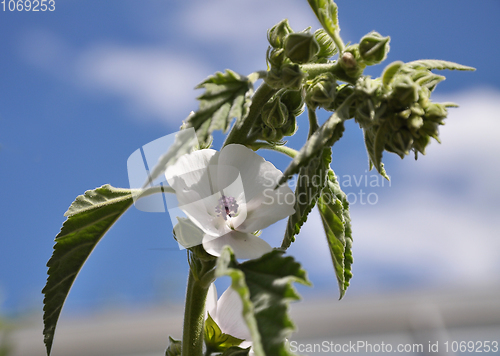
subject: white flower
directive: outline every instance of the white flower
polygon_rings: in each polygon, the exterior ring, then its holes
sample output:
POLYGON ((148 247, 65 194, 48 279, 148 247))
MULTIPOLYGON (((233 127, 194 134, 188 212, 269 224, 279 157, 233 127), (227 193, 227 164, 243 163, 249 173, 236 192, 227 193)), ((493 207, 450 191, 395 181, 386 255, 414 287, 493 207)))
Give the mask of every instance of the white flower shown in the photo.
POLYGON ((210 149, 199 150, 180 157, 174 165, 168 167, 165 173, 168 183, 175 191, 179 207, 192 222, 204 232, 200 241, 191 242, 189 247, 202 243, 205 250, 212 255, 219 257, 224 245, 230 245, 238 259, 258 258, 273 249, 268 243, 253 234, 254 233, 294 213, 295 196, 286 184, 274 189, 282 174, 272 163, 266 161, 250 149, 242 145, 232 144, 224 147, 220 152, 210 149))
MULTIPOLYGON (((237 292, 229 286, 217 301, 217 291, 215 286, 212 282, 207 295, 205 318, 207 320, 208 314, 220 329, 222 333, 232 336, 243 341, 237 346, 244 349, 252 346, 252 344, 250 332, 243 318, 243 307, 241 299, 237 292)), ((251 348, 249 355, 255 355, 251 348)))

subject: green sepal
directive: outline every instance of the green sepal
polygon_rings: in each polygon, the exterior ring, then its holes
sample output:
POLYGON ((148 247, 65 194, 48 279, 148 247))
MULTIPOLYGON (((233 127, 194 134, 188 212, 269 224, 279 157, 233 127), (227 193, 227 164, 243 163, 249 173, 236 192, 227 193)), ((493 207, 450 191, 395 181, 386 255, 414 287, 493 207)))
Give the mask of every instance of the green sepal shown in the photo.
POLYGON ((390 37, 383 37, 378 32, 373 31, 368 34, 364 36, 361 40, 359 44, 359 52, 362 59, 364 63, 368 65, 372 65, 377 64, 383 61, 386 57, 389 51, 389 47, 390 37))
POLYGON ((283 249, 287 249, 295 240, 295 236, 299 233, 302 226, 306 221, 309 214, 315 205, 327 180, 327 173, 331 159, 331 148, 328 147, 322 150, 322 156, 311 159, 306 166, 301 167, 298 175, 295 193, 295 203, 294 208, 295 212, 287 219, 287 225, 281 247, 283 249))
POLYGON ((349 211, 349 205, 346 194, 342 191, 333 171, 330 169, 328 172, 328 181, 322 192, 317 204, 318 208, 326 235, 335 272, 337 278, 340 294, 340 300, 344 296, 352 276, 351 265, 353 261, 352 256, 352 236, 351 221, 349 211))
POLYGON ((285 56, 295 63, 300 64, 304 64, 310 62, 315 58, 319 51, 320 47, 314 35, 308 32, 302 32, 298 33, 292 33, 287 36, 285 40, 285 56))
POLYGON ((234 117, 238 122, 244 119, 248 114, 253 92, 253 84, 249 77, 240 75, 228 69, 224 73, 218 72, 208 78, 195 88, 206 90, 198 99, 200 101, 198 110, 186 120, 186 127, 191 127, 195 128, 198 138, 202 143, 210 140, 211 133, 216 130, 221 130, 226 133, 234 117))
POLYGON ((48 356, 50 354, 56 326, 61 310, 72 285, 79 271, 96 245, 104 235, 118 219, 133 203, 131 190, 116 188, 109 185, 104 185, 77 197, 64 215, 68 217, 55 239, 55 244, 53 254, 47 264, 48 270, 48 276, 46 284, 42 291, 44 295, 44 327, 43 334, 48 356))
POLYGON ((176 340, 169 336, 169 345, 165 353, 165 356, 180 356, 182 351, 182 344, 181 340, 176 340))
POLYGON ((399 72, 400 68, 404 65, 404 62, 400 61, 395 61, 386 66, 382 74, 382 82, 384 86, 384 87, 388 87, 389 85, 392 81, 395 75, 399 72))
POLYGON ((221 356, 248 356, 251 349, 251 347, 244 349, 237 346, 233 346, 229 348, 222 353, 221 356))
POLYGON ((293 356, 286 344, 286 340, 294 329, 294 325, 288 315, 288 302, 299 300, 299 296, 292 285, 292 282, 310 285, 305 272, 299 263, 289 256, 283 257, 284 252, 279 250, 272 251, 257 259, 247 261, 241 264, 237 262, 230 247, 226 245, 217 261, 216 272, 216 277, 229 276, 232 281, 231 286, 241 297, 243 308, 243 317, 252 337, 252 348, 256 356, 293 356))
POLYGON ((204 340, 207 348, 213 352, 222 352, 233 346, 237 346, 241 344, 244 340, 235 337, 227 334, 223 333, 220 328, 212 318, 208 312, 208 315, 205 321, 204 330, 204 340))

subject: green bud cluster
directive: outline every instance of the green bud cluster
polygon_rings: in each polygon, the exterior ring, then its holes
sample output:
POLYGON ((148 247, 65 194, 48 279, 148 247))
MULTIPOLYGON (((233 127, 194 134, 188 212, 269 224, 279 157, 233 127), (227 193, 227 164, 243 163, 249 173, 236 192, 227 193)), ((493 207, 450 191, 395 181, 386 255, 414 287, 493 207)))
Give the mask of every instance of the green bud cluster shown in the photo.
POLYGON ((306 81, 305 87, 306 95, 305 100, 309 108, 315 108, 320 107, 329 110, 333 110, 333 104, 335 100, 337 93, 337 82, 335 76, 329 72, 320 74, 311 80, 306 81))
POLYGON ((291 136, 297 131, 296 117, 300 115, 304 109, 304 103, 301 91, 295 90, 281 90, 266 103, 262 108, 260 125, 261 133, 261 139, 271 142, 278 142, 285 136, 291 136))
POLYGON ((368 77, 360 78, 355 86, 356 98, 356 109, 354 115, 355 119, 363 128, 371 131, 385 142, 383 149, 397 154, 402 158, 413 150, 417 158, 418 152, 425 154, 425 148, 430 142, 431 137, 439 141, 439 132, 438 127, 443 124, 447 114, 447 107, 454 104, 445 104, 433 103, 430 98, 432 91, 438 82, 444 79, 425 68, 414 69, 399 62, 388 65, 382 78, 372 79, 368 77), (379 135, 378 130, 383 130, 379 135))
POLYGON ((288 24, 288 20, 285 19, 273 27, 268 32, 268 40, 270 45, 267 51, 268 74, 265 79, 266 83, 274 88, 284 88, 296 90, 302 86, 305 76, 300 67, 301 65, 318 61, 325 62, 336 51, 332 41, 323 30, 319 30, 312 34, 309 32, 309 28, 301 32, 295 33, 288 24))

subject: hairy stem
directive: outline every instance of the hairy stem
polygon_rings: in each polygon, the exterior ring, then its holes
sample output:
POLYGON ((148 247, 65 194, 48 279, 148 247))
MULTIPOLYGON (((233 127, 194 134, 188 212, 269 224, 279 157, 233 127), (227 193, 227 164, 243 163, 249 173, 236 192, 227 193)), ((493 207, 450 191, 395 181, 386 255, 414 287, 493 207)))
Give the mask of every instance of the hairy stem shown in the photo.
POLYGON ((317 122, 317 117, 315 109, 308 106, 307 108, 308 112, 309 125, 309 129, 308 138, 310 138, 319 127, 318 120, 317 122))
POLYGON ((202 356, 203 352, 204 324, 205 312, 205 303, 209 287, 214 278, 212 271, 215 264, 215 260, 207 261, 202 261, 198 259, 190 263, 190 267, 187 287, 185 308, 183 332, 182 349, 181 356, 202 356))
POLYGON ((249 147, 255 151, 259 149, 264 149, 273 150, 284 154, 292 158, 294 158, 298 153, 298 151, 292 148, 282 145, 273 145, 269 143, 265 142, 256 142, 252 144, 249 147))

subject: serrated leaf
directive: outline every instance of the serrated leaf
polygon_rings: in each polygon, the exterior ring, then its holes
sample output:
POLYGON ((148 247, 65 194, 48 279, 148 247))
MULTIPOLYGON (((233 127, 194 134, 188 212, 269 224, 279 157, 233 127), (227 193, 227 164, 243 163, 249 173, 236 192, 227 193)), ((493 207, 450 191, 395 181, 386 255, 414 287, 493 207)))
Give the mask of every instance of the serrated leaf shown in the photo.
POLYGON ((205 91, 202 95, 198 97, 199 102, 199 109, 192 115, 187 118, 186 125, 195 129, 200 141, 205 143, 210 140, 210 136, 213 131, 218 130, 227 131, 234 117, 238 123, 247 116, 251 102, 251 96, 253 92, 253 85, 251 80, 247 77, 238 74, 230 70, 226 70, 225 73, 218 72, 208 78, 197 86, 198 89, 204 89, 205 91))
MULTIPOLYGON (((344 130, 344 125, 343 120, 338 116, 338 112, 335 112, 321 127, 314 132, 304 145, 296 156, 292 160, 278 183, 278 186, 284 183, 293 175, 299 172, 300 169, 308 164, 312 158, 316 157, 323 148, 332 146, 336 141, 342 137, 344 130)), ((350 103, 346 106, 349 107, 350 103)))
POLYGON ((68 218, 63 224, 60 233, 56 236, 53 254, 47 264, 48 270, 48 277, 46 285, 42 291, 44 295, 44 339, 48 356, 50 354, 56 326, 63 305, 71 287, 79 271, 96 245, 103 236, 116 221, 133 203, 131 190, 115 188, 108 184, 77 197, 65 214, 68 218))
POLYGON ((301 168, 299 172, 295 193, 295 206, 294 204, 295 213, 288 218, 287 225, 281 248, 286 250, 295 240, 295 236, 299 233, 302 226, 306 221, 308 215, 315 205, 319 196, 327 181, 327 173, 329 168, 329 164, 331 160, 331 148, 325 148, 321 156, 310 160, 308 165, 301 168))
POLYGON ((338 8, 335 2, 331 0, 308 0, 309 5, 310 5, 319 21, 325 30, 330 36, 335 39, 336 35, 340 30, 338 23, 338 8))
POLYGON ((228 276, 232 279, 231 287, 240 295, 243 306, 243 317, 250 331, 252 338, 252 348, 256 356, 289 356, 294 355, 287 348, 285 342, 295 328, 287 313, 289 302, 298 300, 299 296, 293 287, 291 282, 296 282, 306 285, 310 285, 305 272, 297 262, 291 257, 283 257, 284 251, 274 250, 257 259, 238 264, 230 247, 226 245, 217 261, 216 272, 216 277, 228 276))
POLYGON ((173 339, 173 338, 169 336, 169 345, 166 351, 165 356, 180 356, 181 354, 182 342, 179 340, 173 339))
POLYGON ((352 258, 351 246, 352 248, 352 234, 348 200, 346 195, 342 191, 333 171, 329 169, 328 176, 328 181, 318 201, 318 208, 326 235, 334 268, 339 286, 340 295, 340 299, 344 296, 352 276, 351 270, 352 258))
POLYGON ((406 63, 405 66, 409 68, 416 69, 442 70, 452 70, 471 71, 475 71, 475 68, 448 61, 440 60, 428 59, 426 60, 419 60, 406 63))
POLYGON ((364 138, 365 144, 369 158, 370 166, 370 171, 374 166, 378 173, 388 180, 390 180, 384 168, 382 161, 383 152, 387 138, 387 135, 390 129, 388 125, 383 121, 382 124, 377 126, 372 126, 368 128, 363 129, 364 134, 364 138))

